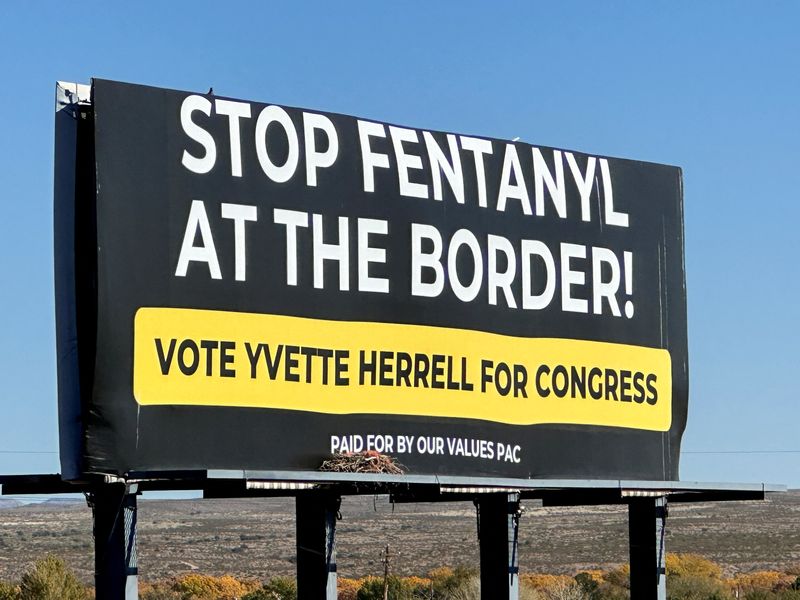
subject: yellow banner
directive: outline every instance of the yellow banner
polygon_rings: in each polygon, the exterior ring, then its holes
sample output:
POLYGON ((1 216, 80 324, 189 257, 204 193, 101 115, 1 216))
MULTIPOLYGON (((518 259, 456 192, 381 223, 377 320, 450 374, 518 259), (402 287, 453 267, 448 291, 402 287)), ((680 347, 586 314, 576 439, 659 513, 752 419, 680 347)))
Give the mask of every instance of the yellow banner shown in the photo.
POLYGON ((286 409, 335 414, 383 414, 476 419, 518 425, 551 423, 610 426, 662 431, 670 429, 672 388, 670 354, 662 349, 580 340, 518 337, 442 327, 381 323, 336 321, 272 315, 187 309, 141 308, 135 317, 134 396, 140 405, 197 405, 286 409))

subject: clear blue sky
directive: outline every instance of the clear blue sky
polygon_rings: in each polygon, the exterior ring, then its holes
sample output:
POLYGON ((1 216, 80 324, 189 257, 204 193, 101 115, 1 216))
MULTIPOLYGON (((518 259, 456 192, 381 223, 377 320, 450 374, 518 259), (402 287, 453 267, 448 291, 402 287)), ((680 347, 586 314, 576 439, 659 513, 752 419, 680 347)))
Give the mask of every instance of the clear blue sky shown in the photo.
POLYGON ((103 3, 65 4, 3 3, 0 11, 0 97, 4 110, 0 122, 0 451, 0 472, 54 472, 58 470, 52 258, 53 95, 56 79, 88 83, 92 76, 204 92, 212 85, 217 94, 352 114, 427 128, 510 138, 589 152, 673 164, 684 168, 690 355, 690 418, 684 441, 684 451, 799 451, 767 454, 684 454, 681 475, 685 480, 782 482, 800 488, 800 409, 797 384, 800 373, 800 232, 800 34, 800 4, 793 2, 578 3, 574 2, 256 3, 194 1, 129 3, 115 11, 103 3), (41 454, 6 454, 10 450, 41 454))

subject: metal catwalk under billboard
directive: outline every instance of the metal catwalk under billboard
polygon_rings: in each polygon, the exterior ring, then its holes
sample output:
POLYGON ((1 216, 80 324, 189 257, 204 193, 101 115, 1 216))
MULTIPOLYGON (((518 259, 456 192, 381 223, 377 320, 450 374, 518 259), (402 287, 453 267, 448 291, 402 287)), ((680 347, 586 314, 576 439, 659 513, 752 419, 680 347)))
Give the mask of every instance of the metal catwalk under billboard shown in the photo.
POLYGON ((94 79, 89 101, 58 113, 56 133, 56 277, 62 465, 64 476, 203 469, 316 470, 331 453, 373 450, 396 457, 412 473, 489 477, 677 480, 680 439, 686 423, 688 383, 681 171, 675 167, 585 154, 511 141, 417 129, 342 115, 94 79))

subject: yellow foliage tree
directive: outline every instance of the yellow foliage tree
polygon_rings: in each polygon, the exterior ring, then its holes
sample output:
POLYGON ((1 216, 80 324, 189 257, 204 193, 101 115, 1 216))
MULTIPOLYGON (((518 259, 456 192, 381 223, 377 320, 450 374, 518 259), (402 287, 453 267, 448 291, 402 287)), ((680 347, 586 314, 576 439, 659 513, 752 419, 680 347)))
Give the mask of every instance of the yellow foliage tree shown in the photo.
POLYGON ((401 579, 412 589, 414 593, 425 593, 432 588, 432 579, 426 577, 408 576, 401 579))
POLYGON ((258 588, 258 584, 254 582, 242 582, 231 576, 227 575, 218 577, 199 574, 188 574, 179 578, 175 585, 175 590, 192 600, 238 600, 242 596, 258 588))
POLYGON ((732 588, 745 593, 759 591, 770 591, 777 590, 788 587, 796 579, 792 576, 787 574, 774 571, 757 571, 755 572, 737 574, 732 581, 732 588))
POLYGON ((363 582, 362 580, 339 577, 337 580, 337 594, 338 600, 356 600, 357 593, 363 582))
POLYGON ((721 580, 722 568, 712 561, 700 555, 691 553, 667 553, 666 558, 666 570, 667 576, 692 577, 704 577, 716 580, 721 580))
POLYGON ((521 583, 535 589, 543 590, 547 590, 574 583, 574 578, 566 575, 541 574, 533 573, 527 573, 520 576, 521 583))

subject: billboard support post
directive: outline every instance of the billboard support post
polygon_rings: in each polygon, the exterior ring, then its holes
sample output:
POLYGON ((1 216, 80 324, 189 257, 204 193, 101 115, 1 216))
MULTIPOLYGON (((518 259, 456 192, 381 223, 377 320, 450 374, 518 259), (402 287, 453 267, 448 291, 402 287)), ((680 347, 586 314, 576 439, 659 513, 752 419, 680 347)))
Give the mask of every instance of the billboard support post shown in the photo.
POLYGON ((299 493, 296 498, 296 528, 298 600, 337 600, 337 576, 335 542, 335 532, 341 500, 339 495, 315 492, 299 493))
POLYGON ((478 530, 480 558, 481 597, 485 599, 490 598, 496 600, 517 600, 519 596, 518 538, 519 520, 521 512, 519 493, 503 494, 487 494, 476 501, 478 516, 478 530))
POLYGON ((95 549, 95 585, 98 598, 123 598, 127 600, 135 600, 138 596, 138 574, 136 544, 137 504, 137 486, 123 483, 101 484, 86 495, 93 514, 93 529, 95 549))
POLYGON ((666 600, 665 543, 665 528, 667 513, 667 503, 665 495, 657 497, 631 499, 629 506, 629 532, 631 597, 647 600, 666 600))

